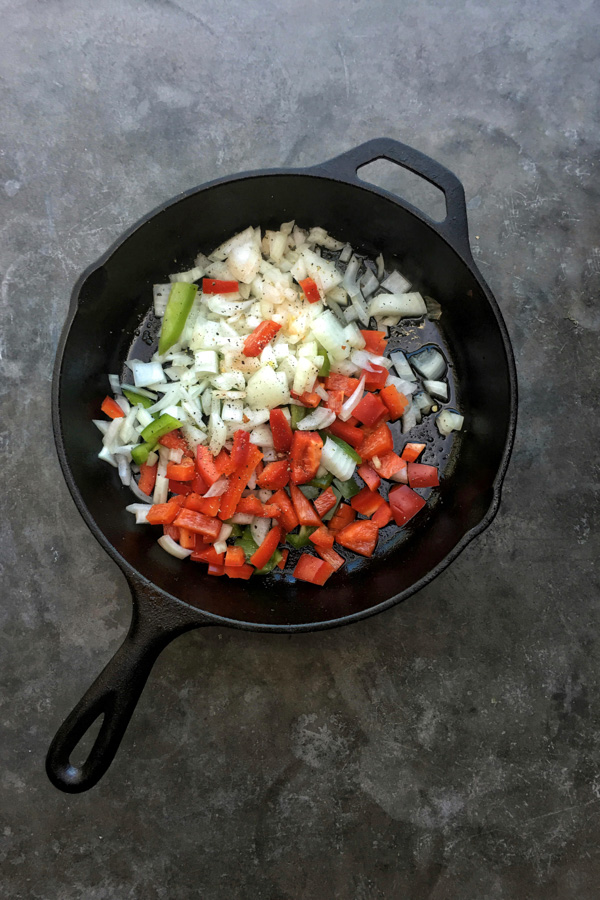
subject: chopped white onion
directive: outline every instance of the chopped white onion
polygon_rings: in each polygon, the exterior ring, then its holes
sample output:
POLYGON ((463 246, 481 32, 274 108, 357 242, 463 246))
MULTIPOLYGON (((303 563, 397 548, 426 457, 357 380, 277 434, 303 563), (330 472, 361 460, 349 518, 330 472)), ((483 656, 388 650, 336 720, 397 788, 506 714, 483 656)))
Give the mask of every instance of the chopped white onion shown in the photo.
POLYGON ((366 376, 363 374, 355 390, 354 391, 343 404, 338 417, 343 421, 347 421, 353 414, 354 410, 361 400, 363 395, 366 376))
POLYGON ((341 481, 345 481, 352 477, 356 465, 353 459, 345 452, 343 448, 328 436, 321 454, 321 465, 341 481))
POLYGON ((415 375, 403 351, 399 350, 394 350, 390 355, 392 362, 397 373, 400 377, 408 381, 416 381, 415 375))
POLYGON ((390 359, 364 350, 354 350, 351 354, 350 358, 352 362, 360 368, 371 372, 376 371, 373 367, 374 366, 382 367, 388 369, 391 367, 392 363, 390 359))
POLYGON ((119 394, 121 390, 120 380, 118 375, 114 374, 109 374, 108 377, 109 382, 112 393, 115 395, 119 394))
POLYGON ((436 348, 428 346, 410 355, 410 363, 424 379, 437 380, 446 371, 446 362, 442 354, 436 348))
POLYGON ((464 417, 455 410, 445 409, 436 416, 436 424, 439 431, 445 437, 453 431, 461 431, 464 421, 464 417))
POLYGON ((401 317, 423 317, 426 313, 426 308, 425 303, 420 293, 416 292, 397 294, 389 294, 381 293, 375 296, 372 300, 369 307, 369 314, 376 317, 393 315, 397 315, 401 317))
POLYGON ((271 519, 259 517, 255 517, 251 525, 251 530, 252 536, 258 547, 260 547, 271 528, 271 519))
POLYGON ((206 492, 203 496, 205 498, 218 497, 223 495, 226 491, 229 484, 228 477, 222 476, 213 483, 213 484, 206 492))
POLYGON ((335 411, 319 406, 297 423, 297 429, 303 431, 321 430, 330 426, 335 420, 336 416, 335 411))
POLYGON ((327 402, 329 399, 329 395, 325 388, 324 388, 322 384, 317 384, 315 387, 315 392, 323 401, 327 402))
POLYGON ((148 385, 163 383, 167 381, 162 365, 158 362, 153 362, 145 363, 140 360, 127 360, 126 363, 131 370, 134 378, 135 387, 144 387, 148 385))
POLYGON ((153 495, 153 504, 159 504, 166 503, 168 496, 168 480, 165 476, 157 474, 153 495))
POLYGON ((273 447, 274 445, 272 432, 269 425, 265 423, 257 426, 250 432, 250 442, 261 447, 273 447))
POLYGON ((253 515, 241 513, 235 513, 231 518, 231 522, 235 524, 244 525, 251 525, 254 521, 255 517, 253 515))
POLYGON ((190 556, 192 552, 191 550, 183 548, 168 535, 164 535, 158 539, 158 544, 169 554, 179 559, 184 559, 190 556))
POLYGON ((444 402, 447 402, 448 398, 448 387, 447 382, 428 379, 424 379, 423 384, 425 389, 431 396, 444 402))
POLYGON ((397 271, 393 271, 382 283, 381 286, 392 293, 400 294, 408 292, 411 286, 409 281, 397 271))

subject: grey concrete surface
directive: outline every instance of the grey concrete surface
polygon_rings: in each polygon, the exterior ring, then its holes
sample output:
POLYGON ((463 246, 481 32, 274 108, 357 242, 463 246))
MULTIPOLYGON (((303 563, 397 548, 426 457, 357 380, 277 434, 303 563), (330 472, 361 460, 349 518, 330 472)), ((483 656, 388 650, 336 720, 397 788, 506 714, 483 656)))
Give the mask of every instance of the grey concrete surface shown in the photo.
POLYGON ((330 3, 73 0, 2 0, 0 201, 2 514, 0 636, 0 897, 12 900, 187 900, 425 900, 593 900, 600 895, 600 776, 597 392, 600 270, 598 89, 600 8, 590 0, 418 3, 379 0, 330 3), (499 300, 515 347, 521 388, 519 433, 498 519, 438 580, 400 607, 349 629, 291 637, 208 629, 181 637, 159 659, 113 767, 97 788, 77 798, 58 793, 46 779, 43 758, 55 729, 115 650, 127 626, 130 608, 125 581, 91 537, 70 498, 54 454, 49 409, 50 370, 73 282, 128 225, 169 196, 214 177, 247 168, 316 163, 380 134, 396 137, 434 156, 458 174, 466 188, 475 258, 499 300))

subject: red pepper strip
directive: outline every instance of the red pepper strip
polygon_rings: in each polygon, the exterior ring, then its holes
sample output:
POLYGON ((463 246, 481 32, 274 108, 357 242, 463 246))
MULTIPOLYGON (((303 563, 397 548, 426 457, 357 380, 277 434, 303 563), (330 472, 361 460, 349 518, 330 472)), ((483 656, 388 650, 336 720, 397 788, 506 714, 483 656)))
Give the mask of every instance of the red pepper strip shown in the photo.
POLYGON ((186 528, 196 533, 202 534, 206 541, 211 543, 216 540, 221 529, 221 521, 190 509, 183 508, 179 510, 174 522, 175 525, 186 528))
POLYGON ((320 526, 322 523, 311 501, 306 498, 300 489, 291 483, 290 490, 293 506, 300 524, 310 526, 320 526))
POLYGON ((254 566, 259 569, 265 566, 277 548, 281 537, 281 528, 277 525, 270 529, 262 543, 250 558, 249 562, 254 566))
POLYGON ((321 396, 315 392, 306 391, 302 394, 298 394, 293 391, 290 391, 292 398, 299 401, 303 405, 307 407, 316 408, 321 402, 321 396))
POLYGON ((328 392, 328 399, 325 404, 325 408, 332 410, 337 416, 341 412, 342 404, 343 406, 344 395, 343 391, 337 390, 332 390, 328 392))
POLYGON ((269 463, 265 467, 257 479, 257 487, 273 490, 277 490, 286 486, 289 481, 289 465, 286 459, 269 463))
POLYGON ((166 503, 162 504, 156 504, 150 507, 147 514, 147 522, 150 524, 156 524, 169 525, 173 523, 179 512, 179 507, 173 503, 166 503))
POLYGON ((250 443, 249 447, 248 460, 245 465, 240 468, 229 477, 229 484, 226 492, 222 495, 219 516, 220 520, 226 520, 232 517, 251 476, 258 463, 262 458, 262 454, 256 445, 250 443))
POLYGON ((300 431, 295 431, 293 438, 290 457, 290 480, 295 484, 303 484, 311 480, 315 477, 320 464, 323 442, 318 432, 300 431))
POLYGON ((167 466, 166 476, 170 480, 185 482, 192 481, 195 475, 195 466, 193 460, 188 457, 183 457, 182 461, 178 464, 174 463, 168 463, 167 466))
POLYGON ((262 516, 263 506, 256 496, 247 496, 240 499, 236 508, 235 513, 257 516, 262 516))
POLYGON ((388 376, 388 370, 371 362, 371 366, 374 371, 363 370, 362 374, 365 374, 365 390, 378 390, 384 387, 388 376))
POLYGON ((395 523, 399 526, 403 525, 425 506, 426 501, 408 486, 403 484, 396 487, 391 490, 388 498, 395 523))
POLYGON ((209 487, 204 480, 201 475, 197 471, 195 476, 190 485, 193 492, 202 496, 208 491, 209 487))
POLYGON ((381 483, 381 479, 378 473, 373 469, 369 463, 362 463, 357 470, 358 474, 363 480, 367 486, 372 491, 376 491, 381 483))
POLYGON ((214 465, 220 475, 228 476, 235 471, 236 467, 229 453, 223 448, 214 459, 214 465))
POLYGON ((239 429, 234 434, 233 445, 231 453, 231 459, 234 469, 238 469, 246 464, 248 457, 250 438, 249 432, 239 429))
POLYGON ((387 452, 393 450, 393 438, 390 428, 384 423, 377 426, 373 433, 365 437, 358 450, 364 461, 370 459, 374 456, 380 456, 387 452))
POLYGON ((350 396, 358 386, 359 382, 357 378, 350 377, 335 373, 332 373, 325 378, 324 386, 327 391, 332 390, 342 390, 346 396, 350 396))
POLYGON ((221 576, 225 574, 225 566, 221 565, 208 564, 207 574, 215 576, 221 576))
POLYGON ((434 466, 408 462, 407 465, 408 473, 408 483, 411 488, 419 487, 419 488, 439 486, 439 480, 438 469, 434 466))
POLYGON ((107 395, 104 400, 101 406, 101 411, 113 419, 124 417, 125 414, 119 405, 114 399, 107 395))
POLYGON ((195 453, 189 446, 186 440, 181 434, 179 430, 174 431, 162 436, 159 440, 159 444, 170 449, 181 449, 185 456, 190 456, 193 460, 195 457, 195 453))
POLYGON ((271 505, 276 505, 280 511, 279 523, 286 532, 292 532, 299 524, 299 520, 296 514, 294 507, 287 494, 284 490, 279 490, 271 496, 271 505))
POLYGON ((220 497, 204 498, 195 493, 191 492, 186 498, 184 505, 185 507, 194 511, 202 513, 208 516, 215 517, 218 512, 220 504, 220 497))
POLYGON ((356 516, 355 510, 345 503, 341 503, 329 523, 329 529, 334 533, 342 529, 347 525, 355 520, 356 516))
POLYGON ((364 435, 361 430, 348 422, 343 422, 338 419, 333 422, 331 426, 327 429, 333 435, 342 439, 356 449, 361 445, 364 439, 364 435))
POLYGON ((237 281, 232 281, 204 278, 202 279, 202 294, 221 294, 238 292, 239 288, 239 285, 237 281))
POLYGON ((365 351, 381 356, 384 355, 387 345, 386 332, 382 331, 368 330, 361 330, 361 334, 365 341, 365 351))
POLYGON ((244 564, 239 566, 232 566, 224 565, 224 573, 230 578, 248 580, 252 575, 254 571, 254 567, 248 564, 244 564))
POLYGON ((410 442, 405 445, 401 455, 403 459, 409 462, 415 462, 426 447, 426 443, 416 443, 410 442))
POLYGON ((245 561, 245 554, 243 548, 238 546, 228 546, 225 558, 225 565, 228 567, 238 567, 244 565, 245 561))
POLYGON ((343 566, 345 561, 343 557, 334 550, 320 546, 316 546, 316 550, 320 557, 331 566, 336 571, 343 566))
POLYGON ((400 471, 406 468, 406 462, 400 458, 397 454, 392 451, 386 453, 377 457, 373 463, 377 472, 384 478, 390 479, 400 471))
POLYGON ((329 487, 318 496, 313 502, 319 516, 322 517, 337 504, 337 499, 331 487, 329 487))
POLYGON ((391 384, 383 388, 379 393, 379 397, 386 407, 390 415, 390 419, 394 421, 401 417, 408 407, 409 402, 406 396, 398 391, 395 385, 391 384))
POLYGON ((366 485, 350 501, 351 507, 361 514, 367 516, 371 516, 385 501, 378 492, 373 492, 366 485))
POLYGON ((177 526, 165 524, 163 527, 163 533, 168 536, 172 538, 173 541, 179 542, 180 534, 180 530, 177 526))
POLYGON ((379 529, 376 523, 370 520, 359 520, 348 525, 336 534, 336 541, 348 549, 363 556, 369 557, 373 554, 379 535, 379 529))
POLYGON ((210 486, 216 482, 221 474, 216 467, 214 458, 209 449, 202 445, 198 445, 196 452, 196 467, 198 472, 206 483, 210 486))
POLYGON ((138 488, 144 493, 149 496, 153 491, 155 484, 157 472, 157 464, 150 466, 146 463, 142 463, 140 470, 140 477, 138 483, 138 488))
POLYGON ((388 503, 384 502, 375 512, 371 517, 371 521, 377 524, 378 528, 382 528, 389 523, 392 518, 392 512, 388 503))
POLYGON ((183 482, 179 481, 171 480, 168 484, 169 491, 178 495, 184 497, 192 492, 192 487, 190 482, 183 482))
POLYGON ((366 393, 360 401, 354 411, 354 416, 365 425, 370 427, 378 422, 387 412, 387 408, 381 400, 376 396, 372 394, 366 393))
POLYGON ((191 554, 190 559, 197 562, 206 562, 213 565, 223 565, 225 554, 216 552, 214 546, 201 543, 198 538, 196 548, 191 554))
POLYGON ((334 571, 333 567, 324 560, 320 560, 313 556, 304 553, 300 558, 294 570, 293 574, 295 578, 317 585, 322 586, 334 571))
POLYGON ((311 303, 319 302, 321 298, 316 282, 310 276, 298 282, 300 285, 308 302, 311 303))
POLYGON ((333 548, 334 536, 332 532, 330 532, 328 528, 324 526, 319 526, 317 530, 310 535, 309 540, 317 546, 328 548, 333 548))
POLYGON ((290 424, 284 414, 282 409, 275 409, 270 411, 270 425, 273 437, 274 449, 279 453, 285 453, 290 449, 293 437, 293 433, 290 424))
POLYGON ((179 529, 180 534, 179 541, 180 545, 185 549, 189 549, 193 551, 195 549, 196 541, 196 534, 188 529, 181 527, 179 529))
POLYGON ((243 354, 248 357, 254 357, 259 356, 263 349, 268 344, 281 328, 281 325, 271 320, 265 320, 258 325, 251 334, 246 337, 243 348, 243 354))
POLYGON ((285 569, 285 565, 286 565, 289 554, 289 549, 285 548, 280 551, 281 553, 281 558, 277 566, 281 570, 285 569))

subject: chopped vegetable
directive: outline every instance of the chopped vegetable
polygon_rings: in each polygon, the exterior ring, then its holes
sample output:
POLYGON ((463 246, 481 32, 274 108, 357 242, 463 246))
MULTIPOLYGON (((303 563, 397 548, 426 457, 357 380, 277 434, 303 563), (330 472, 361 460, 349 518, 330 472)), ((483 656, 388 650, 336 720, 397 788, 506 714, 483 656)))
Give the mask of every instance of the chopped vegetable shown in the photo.
POLYGON ((300 558, 294 570, 294 577, 301 580, 320 586, 324 585, 327 580, 334 571, 334 569, 329 563, 324 560, 320 560, 308 554, 304 554, 300 558))
POLYGON ((404 525, 425 506, 426 502, 422 497, 406 485, 400 485, 391 490, 388 497, 389 503, 395 523, 400 526, 404 525))
POLYGON ((125 413, 119 404, 114 399, 109 396, 106 396, 101 406, 101 411, 108 415, 112 420, 124 417, 125 413))
POLYGON ((281 325, 276 322, 267 320, 260 323, 250 335, 244 340, 243 352, 246 357, 258 357, 280 329, 281 325))
POLYGON ((405 444, 401 455, 403 459, 409 462, 415 462, 426 447, 426 443, 418 443, 410 442, 405 444))
POLYGON ((323 444, 321 437, 315 432, 294 431, 290 456, 290 479, 295 484, 304 484, 315 477, 321 463, 323 444))
POLYGON ((180 338, 190 312, 198 289, 196 285, 182 282, 177 282, 172 285, 162 323, 158 351, 160 355, 164 355, 180 338))
POLYGON ((373 554, 379 535, 379 528, 375 522, 368 520, 360 520, 349 524, 336 533, 335 540, 343 546, 350 550, 363 556, 369 557, 373 554))

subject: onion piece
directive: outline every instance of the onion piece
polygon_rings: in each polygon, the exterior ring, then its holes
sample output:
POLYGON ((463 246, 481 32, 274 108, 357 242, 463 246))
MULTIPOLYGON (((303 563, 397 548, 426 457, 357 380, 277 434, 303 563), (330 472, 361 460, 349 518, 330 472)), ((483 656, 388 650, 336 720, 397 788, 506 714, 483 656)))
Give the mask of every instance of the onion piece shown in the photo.
POLYGON ((353 249, 349 243, 346 243, 342 249, 338 258, 340 263, 347 263, 351 258, 353 253, 353 249))
POLYGON ((231 522, 235 524, 246 525, 251 525, 254 521, 255 517, 253 515, 241 513, 235 513, 231 518, 231 522))
POLYGON ((360 321, 368 328, 370 318, 372 314, 367 307, 367 306, 359 289, 358 293, 350 294, 351 303, 355 310, 360 321))
POLYGON ((409 362, 408 361, 403 351, 399 350, 394 350, 390 355, 390 357, 398 375, 402 378, 408 381, 415 381, 417 380, 409 362))
POLYGON ((445 381, 441 381, 428 379, 424 379, 423 384, 426 391, 433 397, 445 402, 448 400, 448 386, 445 381))
POLYGON ((152 502, 155 504, 161 504, 167 502, 168 492, 168 480, 165 476, 157 474, 153 495, 152 502))
POLYGON ((151 507, 152 503, 152 498, 139 489, 138 485, 135 479, 133 477, 129 483, 129 487, 132 493, 143 503, 148 503, 151 507))
POLYGON ((439 350, 432 346, 426 346, 410 355, 410 363, 424 379, 437 380, 446 371, 446 362, 444 357, 439 350))
POLYGON ((413 401, 417 406, 420 410, 422 414, 427 414, 430 412, 433 405, 433 399, 424 390, 414 394, 413 401))
POLYGON ((109 383, 114 396, 120 393, 121 389, 119 376, 115 374, 109 374, 108 377, 109 383))
POLYGON ((420 293, 416 292, 396 294, 386 294, 382 293, 375 296, 372 300, 369 307, 369 314, 376 317, 397 315, 401 317, 409 317, 416 318, 424 316, 427 310, 423 299, 420 293))
POLYGON ((164 316, 172 284, 155 284, 153 287, 153 298, 154 314, 159 318, 164 316))
POLYGON ((99 420, 93 419, 92 421, 95 426, 99 429, 103 436, 107 433, 110 423, 105 420, 99 420))
POLYGON ((251 530, 252 536, 258 547, 260 547, 270 530, 271 524, 271 518, 254 517, 251 526, 251 530))
POLYGON ((334 411, 323 407, 318 407, 298 422, 297 429, 303 431, 321 430, 330 426, 336 420, 336 415, 334 411))
POLYGON ((363 296, 367 299, 380 286, 377 277, 369 268, 366 273, 362 278, 360 283, 361 285, 363 296))
POLYGON ((363 374, 355 390, 343 404, 338 417, 343 421, 347 421, 351 416, 361 400, 363 395, 366 376, 363 374))
POLYGON ((315 387, 314 392, 318 394, 321 399, 326 402, 329 400, 329 395, 325 388, 324 388, 322 384, 316 384, 315 387))
POLYGON ((135 387, 144 387, 148 385, 163 383, 167 381, 162 365, 158 362, 153 362, 145 363, 140 360, 127 360, 126 363, 131 370, 134 378, 135 387))
POLYGON ((383 281, 381 285, 384 289, 397 294, 405 293, 409 291, 411 285, 409 281, 397 271, 394 271, 383 281))
POLYGON ((445 409, 436 416, 436 425, 441 435, 445 436, 449 435, 452 431, 461 431, 464 421, 464 417, 455 410, 451 409, 445 409))
POLYGON ((391 368, 392 364, 391 360, 385 357, 363 350, 354 350, 351 354, 350 358, 353 363, 361 368, 364 368, 371 372, 375 371, 372 366, 382 367, 387 369, 391 368))
POLYGON ((417 389, 417 384, 414 382, 410 382, 392 375, 388 375, 385 386, 394 385, 398 391, 408 397, 410 397, 417 389))
POLYGON ((273 437, 270 426, 267 423, 256 426, 250 433, 250 442, 261 447, 274 447, 273 437))
POLYGON ((103 448, 98 454, 98 458, 109 463, 112 466, 116 468, 118 467, 117 463, 114 458, 112 454, 107 447, 103 447, 103 448))
POLYGON ((117 463, 119 477, 123 486, 128 486, 131 481, 131 471, 128 459, 124 454, 119 453, 114 455, 117 463))
POLYGON ((169 554, 179 559, 184 559, 190 556, 192 552, 191 550, 185 549, 178 544, 168 535, 163 535, 157 541, 160 546, 169 554))
POLYGON ((321 465, 341 481, 346 481, 351 478, 354 472, 356 464, 354 460, 345 452, 343 448, 328 436, 321 454, 321 465))
POLYGON ((126 511, 133 513, 136 517, 136 524, 140 524, 147 523, 147 514, 150 507, 149 505, 142 503, 137 504, 131 504, 126 507, 126 511))
POLYGON ((218 497, 223 495, 226 491, 228 487, 229 483, 228 478, 224 476, 220 476, 213 484, 203 496, 205 498, 218 497))

